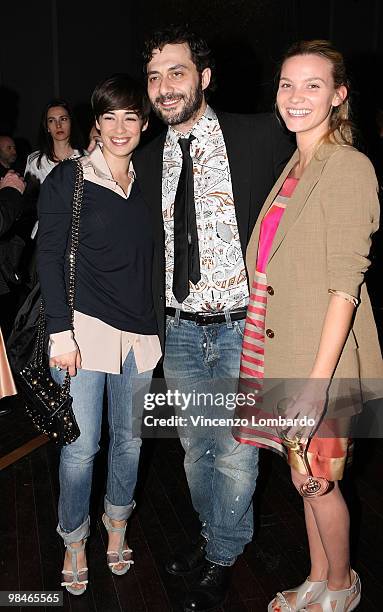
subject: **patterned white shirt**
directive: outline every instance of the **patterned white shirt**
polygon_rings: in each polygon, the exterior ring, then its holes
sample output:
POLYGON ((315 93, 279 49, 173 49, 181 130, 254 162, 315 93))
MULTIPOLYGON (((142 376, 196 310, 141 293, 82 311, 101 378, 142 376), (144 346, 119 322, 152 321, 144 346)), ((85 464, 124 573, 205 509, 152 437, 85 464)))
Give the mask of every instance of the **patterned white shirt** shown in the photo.
POLYGON ((199 246, 201 279, 196 286, 190 283, 190 294, 182 304, 182 310, 198 312, 207 311, 220 311, 247 306, 249 296, 246 272, 241 248, 234 204, 230 170, 224 138, 216 115, 209 105, 204 114, 188 134, 180 134, 173 127, 169 127, 165 143, 163 157, 162 202, 165 236, 166 280, 166 306, 180 307, 172 292, 174 261, 174 202, 182 165, 182 153, 177 140, 181 137, 187 137, 192 134, 195 138, 191 143, 190 152, 193 162, 195 208, 199 246))

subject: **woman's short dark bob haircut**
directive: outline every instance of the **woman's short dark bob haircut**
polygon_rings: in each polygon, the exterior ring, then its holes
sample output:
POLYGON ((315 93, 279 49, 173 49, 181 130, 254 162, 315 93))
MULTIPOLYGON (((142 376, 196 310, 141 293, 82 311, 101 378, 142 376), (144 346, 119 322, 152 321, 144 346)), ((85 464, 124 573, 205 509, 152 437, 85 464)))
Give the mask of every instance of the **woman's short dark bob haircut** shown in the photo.
POLYGON ((149 116, 151 108, 150 103, 143 85, 129 75, 123 73, 115 74, 99 83, 96 87, 91 98, 91 104, 96 121, 102 115, 110 111, 126 109, 135 111, 140 118, 145 122, 149 116))

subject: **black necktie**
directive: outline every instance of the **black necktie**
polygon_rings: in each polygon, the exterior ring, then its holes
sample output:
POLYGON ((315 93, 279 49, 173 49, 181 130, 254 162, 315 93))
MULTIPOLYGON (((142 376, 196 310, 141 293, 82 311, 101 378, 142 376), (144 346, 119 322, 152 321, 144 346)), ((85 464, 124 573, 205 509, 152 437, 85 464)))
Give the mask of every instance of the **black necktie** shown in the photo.
POLYGON ((190 154, 190 144, 195 137, 191 136, 187 138, 182 138, 178 140, 182 153, 183 159, 181 172, 177 188, 174 205, 174 257, 173 290, 174 295, 178 302, 182 303, 189 294, 189 279, 195 286, 201 278, 200 269, 198 241, 194 197, 193 163, 190 154))

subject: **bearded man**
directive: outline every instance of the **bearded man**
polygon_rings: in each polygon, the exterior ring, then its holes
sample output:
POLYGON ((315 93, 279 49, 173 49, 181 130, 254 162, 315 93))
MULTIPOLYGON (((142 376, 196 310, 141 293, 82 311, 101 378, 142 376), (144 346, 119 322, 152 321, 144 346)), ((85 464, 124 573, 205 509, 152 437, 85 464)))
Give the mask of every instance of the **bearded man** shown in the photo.
MULTIPOLYGON (((134 163, 141 188, 154 216, 158 267, 152 291, 163 301, 166 318, 166 334, 164 372, 168 388, 186 393, 236 390, 249 289, 244 261, 247 242, 264 201, 292 152, 293 146, 271 114, 243 115, 216 112, 207 104, 206 95, 212 80, 213 63, 208 44, 183 27, 171 27, 153 35, 146 45, 144 54, 148 93, 154 111, 168 127, 165 131, 135 155, 134 163)), ((180 432, 185 455, 185 470, 193 505, 201 520, 201 535, 191 549, 182 551, 167 563, 167 571, 182 576, 201 567, 200 577, 184 603, 184 610, 198 612, 220 605, 227 595, 229 569, 253 536, 253 514, 252 501, 258 470, 258 448, 235 442, 229 427, 214 435, 205 435, 191 427, 185 436, 180 432)), ((206 406, 188 405, 189 414, 209 416, 206 406)), ((249 95, 244 88, 239 88, 239 95, 249 95)), ((163 321, 159 320, 159 333, 163 332, 163 321)))

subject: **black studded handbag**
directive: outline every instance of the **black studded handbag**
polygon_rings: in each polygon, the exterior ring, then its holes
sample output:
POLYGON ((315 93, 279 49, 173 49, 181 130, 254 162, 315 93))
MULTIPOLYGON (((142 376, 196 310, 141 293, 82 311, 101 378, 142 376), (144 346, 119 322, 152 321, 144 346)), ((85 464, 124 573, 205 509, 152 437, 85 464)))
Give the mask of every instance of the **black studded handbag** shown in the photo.
MULTIPOLYGON (((70 393, 70 377, 67 371, 63 383, 59 384, 52 378, 46 348, 46 329, 44 305, 41 298, 37 330, 37 336, 31 361, 20 371, 14 374, 18 390, 26 405, 26 412, 31 418, 36 429, 42 433, 46 434, 58 444, 65 445, 72 443, 79 437, 80 431, 74 415, 70 393)), ((68 301, 71 314, 71 321, 73 327, 74 313, 75 279, 76 260, 79 238, 80 217, 84 182, 82 166, 78 160, 73 160, 76 165, 76 175, 72 209, 71 242, 69 253, 69 270, 68 301)))

